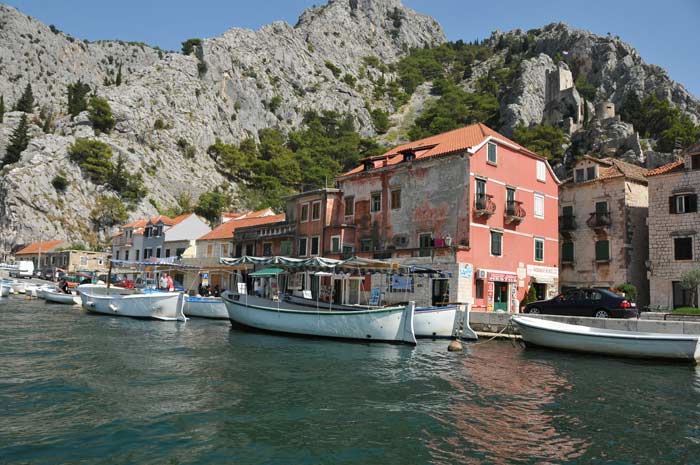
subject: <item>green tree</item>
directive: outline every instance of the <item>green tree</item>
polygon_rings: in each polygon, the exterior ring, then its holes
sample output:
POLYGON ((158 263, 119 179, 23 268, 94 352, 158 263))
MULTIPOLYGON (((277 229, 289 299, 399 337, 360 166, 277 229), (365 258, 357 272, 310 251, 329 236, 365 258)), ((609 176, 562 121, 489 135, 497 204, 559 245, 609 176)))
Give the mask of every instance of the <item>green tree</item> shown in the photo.
POLYGON ((117 75, 115 80, 115 84, 116 86, 120 86, 122 82, 123 77, 122 74, 122 63, 120 62, 118 66, 118 70, 117 75))
POLYGON ((69 147, 68 152, 70 160, 78 164, 91 181, 97 184, 106 184, 113 173, 112 154, 110 146, 100 141, 85 139, 77 139, 75 143, 69 147))
POLYGON ((9 143, 6 149, 6 153, 3 161, 3 165, 8 165, 16 162, 20 160, 21 154, 27 147, 30 140, 28 133, 28 126, 26 114, 23 114, 20 119, 19 125, 13 132, 9 139, 9 143))
POLYGON ((569 142, 567 135, 562 129, 549 125, 538 125, 531 127, 526 127, 520 124, 516 129, 513 135, 513 139, 530 150, 536 153, 544 156, 551 160, 561 160, 565 151, 563 146, 569 142))
POLYGON ((87 96, 91 90, 90 86, 80 80, 67 86, 68 113, 73 117, 77 116, 81 112, 86 110, 88 105, 87 100, 87 96))
POLYGON ((187 41, 182 42, 182 51, 184 55, 189 55, 193 53, 195 49, 195 47, 197 47, 201 46, 201 39, 197 38, 193 38, 189 39, 185 40, 187 41))
POLYGON ((128 215, 125 207, 121 200, 117 197, 109 195, 101 195, 96 198, 95 205, 91 212, 90 217, 97 231, 107 229, 125 223, 128 218, 128 215))
POLYGON ((34 99, 31 84, 28 82, 23 93, 19 100, 17 102, 15 108, 16 111, 21 111, 27 113, 32 113, 34 104, 34 99))
POLYGON ((138 173, 134 175, 129 173, 126 168, 126 159, 122 153, 117 158, 117 162, 113 167, 109 179, 109 184, 111 188, 119 194, 121 198, 129 202, 138 203, 148 193, 143 184, 142 174, 138 173))
POLYGON ((685 289, 689 290, 691 296, 690 300, 693 306, 698 307, 697 296, 697 290, 700 285, 700 269, 692 269, 694 270, 689 270, 681 274, 680 286, 685 289))
POLYGON ((52 186, 59 192, 65 192, 68 186, 68 181, 63 174, 62 172, 61 174, 57 174, 52 180, 52 186))
POLYGON ((115 122, 111 109, 107 100, 99 97, 91 97, 88 104, 89 118, 94 128, 105 133, 109 133, 114 126, 115 122))
POLYGON ((0 123, 2 123, 4 119, 5 108, 4 97, 3 95, 0 95, 0 123))
POLYGON ((215 190, 215 191, 206 192, 200 195, 198 202, 194 210, 196 214, 206 219, 213 228, 217 224, 224 209, 228 207, 231 202, 230 197, 224 193, 215 190))
POLYGON ((389 118, 388 113, 379 108, 372 110, 370 114, 374 125, 376 130, 380 134, 386 133, 390 126, 389 118))
POLYGON ((521 302, 520 307, 522 308, 526 306, 528 304, 537 301, 537 297, 536 290, 534 286, 531 283, 525 296, 521 302))
POLYGON ((584 74, 580 74, 577 78, 575 82, 575 86, 580 95, 584 97, 586 100, 591 102, 595 100, 597 90, 595 86, 589 82, 584 74))

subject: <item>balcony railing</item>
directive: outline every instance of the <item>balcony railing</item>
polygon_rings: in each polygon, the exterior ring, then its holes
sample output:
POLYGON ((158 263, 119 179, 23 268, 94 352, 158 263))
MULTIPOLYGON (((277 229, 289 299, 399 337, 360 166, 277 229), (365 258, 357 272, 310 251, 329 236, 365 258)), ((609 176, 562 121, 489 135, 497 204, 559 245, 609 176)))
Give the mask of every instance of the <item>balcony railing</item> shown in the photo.
POLYGON ((488 194, 476 194, 474 209, 476 215, 489 217, 495 213, 496 209, 496 205, 493 201, 493 196, 488 194))
POLYGON ((522 205, 522 202, 513 200, 509 201, 506 201, 505 214, 505 223, 518 223, 522 221, 526 216, 526 212, 522 205))
POLYGON ((593 212, 587 221, 587 225, 591 228, 596 229, 607 228, 612 224, 610 214, 609 212, 593 212))
POLYGON ((576 221, 574 216, 570 215, 564 215, 559 217, 559 231, 572 231, 577 229, 576 221))

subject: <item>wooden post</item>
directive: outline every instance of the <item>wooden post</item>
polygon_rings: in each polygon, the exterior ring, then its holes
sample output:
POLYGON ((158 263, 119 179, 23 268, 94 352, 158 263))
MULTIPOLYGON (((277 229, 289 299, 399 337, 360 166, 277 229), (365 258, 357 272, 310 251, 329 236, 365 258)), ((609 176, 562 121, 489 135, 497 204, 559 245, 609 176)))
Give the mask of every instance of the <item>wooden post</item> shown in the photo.
POLYGON ((112 263, 111 256, 111 255, 108 255, 108 265, 107 284, 107 289, 109 289, 111 284, 112 263))

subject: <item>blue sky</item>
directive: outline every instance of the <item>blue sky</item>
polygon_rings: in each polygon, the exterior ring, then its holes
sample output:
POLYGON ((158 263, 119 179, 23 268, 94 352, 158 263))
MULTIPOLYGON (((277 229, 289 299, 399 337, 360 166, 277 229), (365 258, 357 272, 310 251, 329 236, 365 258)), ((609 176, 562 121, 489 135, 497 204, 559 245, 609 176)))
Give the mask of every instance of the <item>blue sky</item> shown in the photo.
MULTIPOLYGON (((528 29, 559 21, 603 35, 609 32, 632 44, 646 61, 664 67, 673 79, 683 84, 691 93, 700 99, 700 35, 697 28, 700 23, 700 0, 672 0, 664 2, 648 0, 591 0, 567 1, 535 0, 404 0, 404 4, 416 11, 434 16, 442 25, 449 40, 483 38, 496 28, 505 31, 515 28, 528 29)), ((181 41, 191 37, 213 37, 232 27, 256 28, 276 20, 283 20, 293 24, 304 9, 323 0, 264 0, 250 1, 228 0, 56 0, 6 0, 9 4, 47 24, 52 24, 67 33, 83 39, 118 39, 144 42, 171 50, 179 50, 181 41)))

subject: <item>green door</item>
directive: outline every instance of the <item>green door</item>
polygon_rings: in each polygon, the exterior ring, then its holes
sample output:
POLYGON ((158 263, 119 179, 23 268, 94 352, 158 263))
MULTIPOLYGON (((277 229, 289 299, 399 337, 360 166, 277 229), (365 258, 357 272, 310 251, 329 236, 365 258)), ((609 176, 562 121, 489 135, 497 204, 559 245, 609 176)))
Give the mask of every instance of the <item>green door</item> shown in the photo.
POLYGON ((508 283, 504 282, 494 282, 494 312, 499 310, 504 311, 508 311, 508 283))

